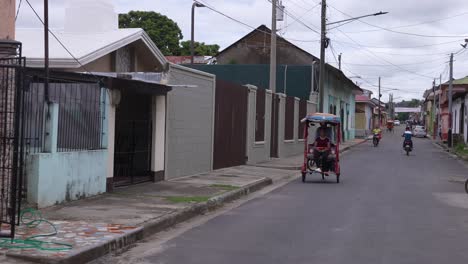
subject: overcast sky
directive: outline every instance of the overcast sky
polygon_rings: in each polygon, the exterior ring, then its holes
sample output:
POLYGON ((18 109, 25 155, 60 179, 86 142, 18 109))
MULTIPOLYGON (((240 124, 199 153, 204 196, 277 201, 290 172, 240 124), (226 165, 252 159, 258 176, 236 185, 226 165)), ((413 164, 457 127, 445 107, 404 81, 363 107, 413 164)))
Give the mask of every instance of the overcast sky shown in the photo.
MULTIPOLYGON (((454 78, 460 78, 468 75, 468 51, 461 51, 461 45, 468 36, 468 0, 398 0, 386 1, 364 0, 327 0, 328 8, 327 14, 329 22, 337 21, 348 18, 383 11, 390 12, 386 15, 366 18, 328 31, 332 46, 327 49, 327 62, 336 66, 335 55, 343 54, 343 70, 347 76, 359 76, 363 79, 354 78, 362 87, 375 91, 378 83, 378 75, 382 77, 384 100, 388 99, 388 93, 393 92, 396 100, 422 98, 422 92, 432 86, 432 79, 443 73, 443 82, 448 80, 448 62, 450 52, 461 52, 455 56, 454 71, 454 78), (380 28, 407 33, 425 36, 417 36, 392 32, 380 28)), ((318 0, 282 0, 289 15, 284 22, 279 23, 279 28, 287 27, 280 33, 287 39, 304 49, 319 57, 319 35, 295 20, 297 19, 310 27, 319 31, 320 19, 320 8, 318 0)), ((223 48, 234 42, 253 29, 222 16, 206 8, 198 8, 196 16, 196 40, 212 44, 217 43, 223 48)), ((190 13, 192 0, 115 0, 116 10, 120 13, 132 10, 149 10, 159 12, 176 21, 182 30, 185 39, 190 38, 190 13)), ((204 3, 223 13, 254 27, 264 24, 271 27, 271 4, 266 0, 199 0, 204 3)), ((63 25, 64 5, 62 0, 50 0, 51 26, 56 27, 63 25)), ((23 3, 18 18, 18 27, 39 27, 40 25, 27 5, 23 3)), ((29 0, 38 11, 42 12, 42 0, 29 0)))

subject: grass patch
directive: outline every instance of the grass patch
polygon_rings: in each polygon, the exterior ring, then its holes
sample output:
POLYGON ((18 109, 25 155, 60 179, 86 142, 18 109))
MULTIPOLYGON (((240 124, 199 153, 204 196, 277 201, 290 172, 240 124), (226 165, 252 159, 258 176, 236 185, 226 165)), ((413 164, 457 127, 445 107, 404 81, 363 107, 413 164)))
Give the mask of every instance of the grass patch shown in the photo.
POLYGON ((468 155, 468 149, 467 149, 465 144, 459 144, 457 145, 456 145, 454 149, 457 154, 464 155, 468 155))
POLYGON ((228 191, 236 190, 240 188, 240 187, 229 185, 218 184, 214 184, 209 186, 212 187, 222 189, 228 191))
POLYGON ((171 197, 166 197, 164 198, 173 203, 194 203, 207 202, 210 198, 211 197, 205 196, 194 196, 190 197, 182 196, 169 196, 171 197))

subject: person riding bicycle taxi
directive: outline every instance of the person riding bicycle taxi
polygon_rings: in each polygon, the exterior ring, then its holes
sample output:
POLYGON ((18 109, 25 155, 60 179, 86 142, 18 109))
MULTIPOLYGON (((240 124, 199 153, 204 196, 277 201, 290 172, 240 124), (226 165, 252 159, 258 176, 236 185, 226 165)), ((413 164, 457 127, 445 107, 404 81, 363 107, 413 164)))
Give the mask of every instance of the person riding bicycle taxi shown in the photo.
POLYGON ((316 164, 318 164, 321 157, 326 161, 328 158, 331 148, 331 142, 330 138, 327 137, 326 132, 326 128, 327 127, 323 126, 319 128, 319 135, 316 139, 313 145, 314 149, 314 160, 316 164))
POLYGON ((405 143, 408 142, 409 142, 411 148, 413 148, 413 144, 412 137, 413 135, 411 131, 410 127, 406 127, 406 129, 402 136, 403 137, 405 138, 403 142, 403 148, 405 147, 405 143))

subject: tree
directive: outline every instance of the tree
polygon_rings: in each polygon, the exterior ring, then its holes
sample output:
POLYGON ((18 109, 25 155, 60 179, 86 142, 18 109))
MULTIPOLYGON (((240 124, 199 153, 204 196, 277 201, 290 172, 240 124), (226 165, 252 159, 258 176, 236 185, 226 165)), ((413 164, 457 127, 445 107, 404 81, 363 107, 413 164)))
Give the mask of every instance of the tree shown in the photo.
MULTIPOLYGON (((203 42, 202 43, 198 42, 194 42, 194 52, 196 56, 214 56, 219 52, 220 46, 216 44, 208 45, 203 42)), ((192 41, 182 41, 181 44, 181 55, 183 56, 187 56, 191 55, 190 48, 190 42, 192 41)))
POLYGON ((168 56, 173 55, 173 56, 180 55, 180 47, 179 43, 183 37, 182 32, 176 22, 165 16, 155 12, 137 11, 131 11, 127 14, 119 14, 119 28, 143 28, 149 36, 161 51, 164 55, 168 56))

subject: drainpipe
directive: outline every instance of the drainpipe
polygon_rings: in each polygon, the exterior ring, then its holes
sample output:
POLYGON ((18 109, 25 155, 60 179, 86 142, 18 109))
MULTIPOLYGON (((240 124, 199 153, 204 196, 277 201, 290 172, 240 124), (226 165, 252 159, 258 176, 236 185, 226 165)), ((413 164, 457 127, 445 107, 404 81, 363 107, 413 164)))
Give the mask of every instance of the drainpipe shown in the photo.
POLYGON ((287 73, 288 65, 285 65, 284 78, 284 94, 287 95, 287 73))

